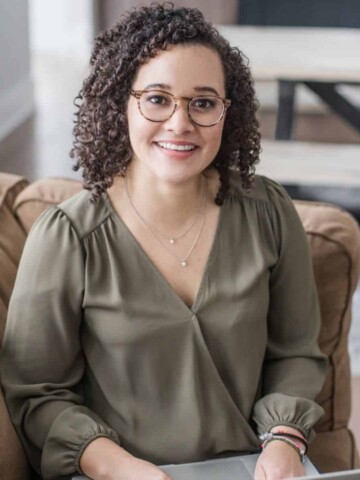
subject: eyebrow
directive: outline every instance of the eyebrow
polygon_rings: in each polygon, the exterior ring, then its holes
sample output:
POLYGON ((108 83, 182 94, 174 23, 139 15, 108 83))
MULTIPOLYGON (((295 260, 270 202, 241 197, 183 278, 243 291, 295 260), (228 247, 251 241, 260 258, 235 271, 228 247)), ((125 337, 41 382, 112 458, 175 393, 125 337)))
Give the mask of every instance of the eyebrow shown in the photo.
MULTIPOLYGON (((207 86, 196 86, 198 87, 194 87, 194 90, 198 92, 210 92, 214 94, 219 97, 220 97, 219 93, 213 87, 207 86)), ((150 84, 145 87, 144 90, 156 88, 162 89, 171 90, 171 86, 167 84, 159 83, 153 83, 155 84, 150 84)))
POLYGON ((200 92, 204 92, 208 91, 211 92, 220 97, 219 93, 213 88, 208 86, 198 86, 200 87, 195 87, 195 90, 200 92))
POLYGON ((150 84, 148 85, 144 88, 145 90, 150 89, 156 88, 165 89, 171 90, 171 86, 170 86, 166 84, 158 83, 153 83, 155 84, 150 84))

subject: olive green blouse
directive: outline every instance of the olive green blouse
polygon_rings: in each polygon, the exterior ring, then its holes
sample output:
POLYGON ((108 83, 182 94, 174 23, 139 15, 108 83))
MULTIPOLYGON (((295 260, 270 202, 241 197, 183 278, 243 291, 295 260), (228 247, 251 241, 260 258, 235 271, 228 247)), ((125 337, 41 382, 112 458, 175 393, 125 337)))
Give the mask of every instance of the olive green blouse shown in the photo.
POLYGON ((84 448, 97 437, 109 437, 134 455, 157 464, 179 463, 209 458, 227 451, 251 451, 259 448, 258 433, 280 424, 295 426, 308 435, 312 426, 322 416, 322 410, 313 400, 321 388, 328 363, 317 347, 320 318, 307 239, 291 200, 280 186, 267 178, 256 176, 255 187, 251 193, 242 190, 238 176, 233 173, 229 192, 221 210, 217 231, 196 298, 191 309, 182 301, 150 260, 112 207, 106 194, 95 204, 90 203, 90 193, 84 190, 59 206, 47 209, 32 228, 22 257, 10 306, 1 361, 2 380, 11 417, 32 463, 46 480, 79 471, 79 459, 84 448))

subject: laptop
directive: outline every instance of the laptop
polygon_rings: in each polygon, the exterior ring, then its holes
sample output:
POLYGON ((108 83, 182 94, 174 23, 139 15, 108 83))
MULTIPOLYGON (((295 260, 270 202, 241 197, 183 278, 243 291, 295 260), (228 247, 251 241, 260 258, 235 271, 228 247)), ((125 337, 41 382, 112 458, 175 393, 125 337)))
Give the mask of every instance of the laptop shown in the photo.
MULTIPOLYGON (((253 480, 253 476, 256 464, 259 454, 252 454, 250 455, 239 455, 223 458, 219 458, 198 462, 183 464, 164 465, 159 467, 170 476, 172 480, 232 480, 236 479, 247 480, 253 480)), ((306 457, 305 464, 305 468, 308 476, 304 478, 308 480, 317 478, 318 480, 326 478, 319 475, 316 469, 306 457)), ((73 476, 71 480, 87 480, 86 476, 73 476)), ((346 477, 346 480, 360 480, 360 477, 346 477)), ((336 480, 342 480, 342 477, 330 477, 336 480)))
POLYGON ((316 476, 305 476, 293 478, 292 480, 360 480, 360 469, 355 469, 357 470, 352 470, 339 472, 335 472, 326 474, 319 474, 316 476))
MULTIPOLYGON (((167 473, 168 473, 172 480, 232 480, 236 479, 247 480, 253 480, 254 471, 259 454, 252 454, 250 455, 239 455, 223 458, 218 458, 205 461, 186 464, 161 466, 160 468, 167 473)), ((314 478, 319 478, 319 473, 307 457, 305 463, 305 467, 306 473, 314 478)), ((307 479, 312 478, 308 476, 307 479)))
MULTIPOLYGON (((226 458, 205 461, 196 463, 177 465, 169 465, 161 467, 173 480, 233 480, 237 479, 244 480, 253 480, 253 476, 257 459, 259 454, 248 455, 226 458)), ((348 471, 325 474, 320 474, 307 457, 305 463, 306 476, 294 478, 291 480, 360 480, 360 469, 348 471)))

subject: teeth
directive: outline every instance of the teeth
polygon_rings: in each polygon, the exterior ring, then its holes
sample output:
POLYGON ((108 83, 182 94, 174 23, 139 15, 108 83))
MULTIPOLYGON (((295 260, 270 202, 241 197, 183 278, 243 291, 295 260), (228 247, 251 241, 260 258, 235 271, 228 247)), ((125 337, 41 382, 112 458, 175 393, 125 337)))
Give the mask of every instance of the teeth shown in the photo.
POLYGON ((189 151, 194 149, 196 147, 193 145, 177 145, 169 143, 159 142, 158 141, 158 145, 162 147, 162 148, 180 151, 189 151))

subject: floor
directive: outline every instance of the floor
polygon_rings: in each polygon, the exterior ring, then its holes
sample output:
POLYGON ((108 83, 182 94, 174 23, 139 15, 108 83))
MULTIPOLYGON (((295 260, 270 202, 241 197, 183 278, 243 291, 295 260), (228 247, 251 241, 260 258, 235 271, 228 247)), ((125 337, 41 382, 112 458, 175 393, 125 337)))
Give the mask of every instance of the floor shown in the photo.
MULTIPOLYGON (((37 109, 35 115, 0 143, 0 170, 23 175, 32 180, 46 176, 60 176, 80 178, 80 174, 72 172, 72 162, 68 154, 72 143, 73 100, 81 86, 81 82, 87 72, 87 66, 81 59, 69 57, 43 54, 33 58, 33 76, 35 80, 37 109)), ((333 143, 336 137, 338 142, 360 143, 359 135, 333 115, 321 115, 302 115, 295 128, 295 140, 314 140, 333 143)), ((354 315, 349 342, 353 380, 353 406, 351 420, 351 425, 360 447, 360 283, 354 298, 354 315)), ((263 136, 268 139, 273 137, 275 115, 270 112, 261 112, 260 119, 263 136)))

